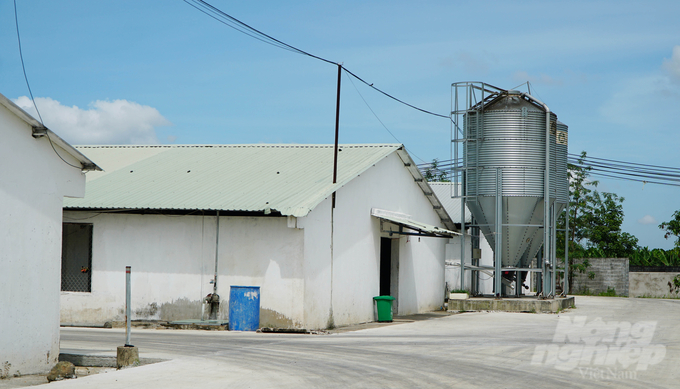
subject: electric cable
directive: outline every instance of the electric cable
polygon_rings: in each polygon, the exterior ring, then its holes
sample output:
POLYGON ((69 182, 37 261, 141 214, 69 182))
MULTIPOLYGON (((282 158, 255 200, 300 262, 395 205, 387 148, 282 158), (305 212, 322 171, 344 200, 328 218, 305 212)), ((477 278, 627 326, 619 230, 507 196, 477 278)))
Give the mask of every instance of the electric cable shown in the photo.
MULTIPOLYGON (((583 158, 579 155, 569 154, 568 159, 569 164, 581 168, 588 169, 589 174, 595 177, 604 177, 645 183, 675 186, 680 186, 680 168, 628 162, 587 156, 583 158)), ((448 168, 461 167, 462 157, 456 161, 450 160, 437 161, 437 170, 443 172, 448 168)), ((425 170, 433 166, 431 162, 417 165, 419 169, 425 170)), ((447 175, 452 175, 452 172, 446 172, 447 175)))
POLYGON ((84 166, 80 166, 74 165, 65 160, 58 152, 54 146, 54 145, 49 135, 49 132, 45 131, 47 132, 45 133, 54 152, 64 163, 72 167, 82 170, 84 166))
POLYGON ((369 83, 355 74, 338 62, 317 56, 281 41, 247 24, 202 0, 183 0, 184 2, 203 13, 224 24, 244 34, 253 38, 277 47, 303 55, 331 64, 338 66, 345 70, 348 74, 387 97, 407 106, 424 113, 443 118, 449 118, 450 116, 435 113, 418 107, 408 103, 374 86, 374 83, 369 83))
POLYGON ((34 99, 32 91, 28 80, 24 62, 22 50, 22 46, 20 36, 18 17, 17 7, 16 0, 14 0, 14 8, 15 22, 19 51, 21 63, 25 81, 33 104, 35 108, 41 123, 44 126, 42 118, 34 99))
MULTIPOLYGON (((399 143, 403 145, 403 143, 391 132, 383 122, 377 115, 367 102, 350 77, 349 79, 354 88, 368 108, 380 123, 391 136, 399 143)), ((418 156, 405 146, 404 147, 409 154, 414 156, 425 163, 427 162, 418 156)), ((343 70, 347 70, 343 68, 343 70)))
POLYGON ((41 115, 38 108, 30 86, 25 67, 22 50, 22 46, 20 36, 20 32, 18 20, 18 15, 16 3, 16 0, 14 0, 14 9, 15 21, 19 51, 21 62, 23 72, 25 80, 29 93, 32 102, 38 115, 40 123, 46 129, 45 133, 52 148, 55 154, 66 164, 72 167, 82 170, 84 166, 77 166, 70 163, 63 158, 57 151, 49 135, 49 132, 45 126, 41 115))
MULTIPOLYGON (((650 167, 655 167, 665 169, 669 169, 676 170, 680 171, 680 168, 662 166, 658 165, 654 165, 637 163, 629 162, 614 160, 607 159, 595 157, 589 156, 591 155, 586 155, 583 160, 592 159, 601 160, 605 161, 616 162, 624 164, 635 165, 650 167)), ((576 154, 568 153, 568 156, 577 159, 581 158, 581 154, 576 154)))

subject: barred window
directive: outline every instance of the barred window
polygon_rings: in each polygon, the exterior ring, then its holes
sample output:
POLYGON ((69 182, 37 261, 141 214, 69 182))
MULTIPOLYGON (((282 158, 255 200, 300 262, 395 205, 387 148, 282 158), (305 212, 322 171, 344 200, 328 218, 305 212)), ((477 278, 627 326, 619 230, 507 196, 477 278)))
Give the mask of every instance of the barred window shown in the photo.
POLYGON ((93 225, 88 223, 63 223, 62 236, 62 255, 61 278, 61 291, 87 292, 91 292, 91 267, 92 237, 93 225))

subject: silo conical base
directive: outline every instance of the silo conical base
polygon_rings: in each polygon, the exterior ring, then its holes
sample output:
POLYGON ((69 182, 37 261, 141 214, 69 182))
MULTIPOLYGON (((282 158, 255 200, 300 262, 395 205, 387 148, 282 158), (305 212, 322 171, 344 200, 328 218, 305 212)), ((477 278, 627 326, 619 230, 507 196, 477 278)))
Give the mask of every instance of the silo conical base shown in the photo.
MULTIPOLYGON (((522 258, 526 256, 526 252, 532 244, 542 244, 542 230, 538 226, 543 224, 543 213, 544 205, 543 198, 537 197, 505 196, 502 200, 502 213, 503 217, 502 224, 502 248, 501 255, 503 267, 522 267, 522 258)), ((469 201, 467 204, 472 214, 479 223, 482 231, 491 247, 495 253, 496 233, 494 229, 495 221, 496 201, 495 197, 481 196, 475 201, 469 201)))

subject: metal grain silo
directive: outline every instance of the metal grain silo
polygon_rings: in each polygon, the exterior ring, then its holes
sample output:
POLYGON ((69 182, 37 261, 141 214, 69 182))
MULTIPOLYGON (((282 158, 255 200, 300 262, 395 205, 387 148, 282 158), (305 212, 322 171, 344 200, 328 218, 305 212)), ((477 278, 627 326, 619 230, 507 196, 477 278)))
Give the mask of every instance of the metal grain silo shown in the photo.
POLYGON ((466 204, 494 252, 494 289, 497 296, 501 295, 501 273, 508 282, 515 280, 515 288, 529 271, 537 271, 543 275, 545 293, 552 296, 555 292, 555 275, 557 271, 555 256, 555 218, 568 202, 567 161, 567 126, 557 121, 557 116, 543 103, 529 94, 513 90, 505 90, 477 82, 453 83, 452 116, 452 157, 457 163, 453 173, 454 181, 464 183, 460 195, 462 206, 466 204), (532 261, 537 255, 544 258, 530 269, 532 261), (459 147, 463 153, 462 161, 458 160, 459 147))
MULTIPOLYGON (((468 207, 478 222, 491 247, 495 248, 496 235, 494 231, 497 192, 502 194, 502 252, 500 256, 504 267, 510 266, 517 267, 544 220, 544 185, 546 165, 546 144, 549 148, 551 161, 556 159, 555 135, 557 116, 550 112, 550 140, 546 143, 546 127, 547 121, 545 109, 528 95, 515 91, 506 91, 465 114, 464 123, 467 141, 464 150, 467 165, 465 184, 468 207)), ((555 173, 549 177, 550 186, 549 206, 554 202, 557 190, 557 178, 555 173)))
MULTIPOLYGON (((555 137, 554 141, 556 151, 553 155, 551 166, 551 178, 554 177, 554 189, 555 197, 553 205, 554 209, 554 216, 552 222, 554 223, 556 218, 562 213, 569 201, 568 164, 567 160, 568 148, 568 126, 557 120, 555 137)), ((527 250, 521 258, 520 263, 524 266, 529 264, 536 256, 543 244, 543 231, 539 229, 534 232, 527 250)))

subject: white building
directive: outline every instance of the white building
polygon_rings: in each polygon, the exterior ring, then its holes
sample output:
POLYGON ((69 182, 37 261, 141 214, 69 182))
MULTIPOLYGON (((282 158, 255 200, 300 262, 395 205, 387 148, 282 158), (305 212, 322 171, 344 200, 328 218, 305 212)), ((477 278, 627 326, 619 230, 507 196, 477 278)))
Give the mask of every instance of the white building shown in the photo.
POLYGON ((0 308, 0 377, 45 372, 57 362, 59 353, 59 301, 62 228, 62 205, 64 197, 83 197, 85 192, 85 170, 99 169, 88 159, 4 96, 0 94, 0 192, 0 308))
POLYGON ((407 314, 439 309, 445 300, 444 261, 447 238, 455 235, 453 224, 402 145, 381 145, 342 145, 338 154, 337 184, 332 184, 334 146, 315 145, 120 146, 84 147, 78 149, 101 165, 106 171, 88 175, 88 192, 86 198, 68 200, 64 210, 65 229, 72 232, 65 244, 61 319, 63 324, 94 324, 123 319, 125 266, 132 265, 133 319, 177 320, 202 318, 202 299, 212 292, 217 267, 217 293, 221 298, 219 318, 227 318, 230 285, 261 286, 261 326, 316 329, 375 320, 373 296, 388 294, 396 297, 396 313, 407 314))

